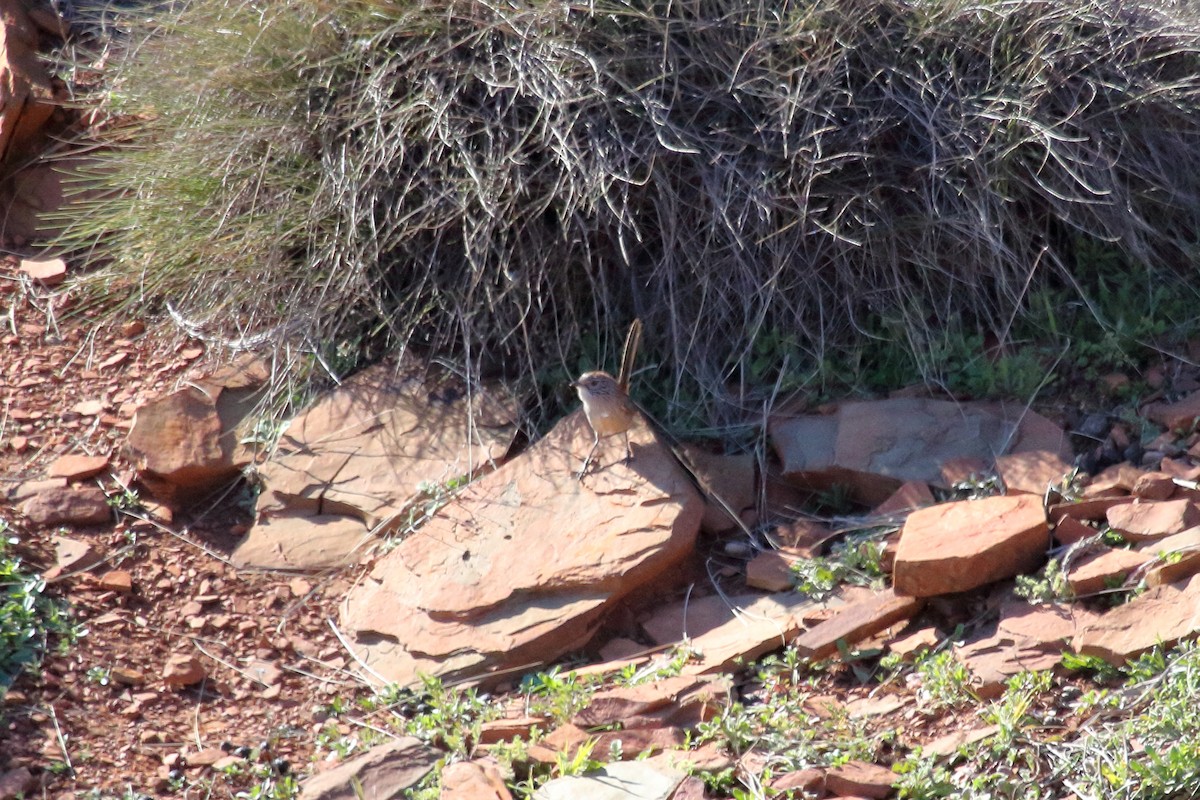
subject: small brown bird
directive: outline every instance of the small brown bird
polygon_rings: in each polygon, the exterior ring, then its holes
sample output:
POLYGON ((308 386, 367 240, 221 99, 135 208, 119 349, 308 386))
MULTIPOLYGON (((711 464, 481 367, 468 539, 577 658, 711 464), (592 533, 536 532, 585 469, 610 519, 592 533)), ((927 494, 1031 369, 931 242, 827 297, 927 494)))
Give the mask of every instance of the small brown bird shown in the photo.
POLYGON ((578 475, 580 479, 586 474, 601 439, 620 433, 624 435, 626 448, 626 462, 633 458, 628 436, 628 432, 640 413, 628 394, 629 382, 642 332, 641 320, 635 319, 628 332, 623 350, 620 370, 617 378, 603 371, 586 372, 570 384, 576 388, 583 405, 585 415, 594 434, 594 442, 578 475))

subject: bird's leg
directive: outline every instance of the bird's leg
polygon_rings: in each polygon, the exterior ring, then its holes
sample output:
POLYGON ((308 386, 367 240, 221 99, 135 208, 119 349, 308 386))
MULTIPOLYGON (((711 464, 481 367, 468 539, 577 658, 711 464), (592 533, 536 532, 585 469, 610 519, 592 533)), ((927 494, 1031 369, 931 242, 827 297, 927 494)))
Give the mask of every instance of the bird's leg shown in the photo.
POLYGON ((627 430, 623 432, 625 441, 626 451, 624 463, 628 464, 633 461, 634 456, 631 447, 628 431, 627 430))
POLYGON ((581 469, 577 475, 577 479, 581 481, 588 471, 591 464, 592 458, 599 444, 599 435, 594 433, 594 442, 592 448, 590 449, 581 469))

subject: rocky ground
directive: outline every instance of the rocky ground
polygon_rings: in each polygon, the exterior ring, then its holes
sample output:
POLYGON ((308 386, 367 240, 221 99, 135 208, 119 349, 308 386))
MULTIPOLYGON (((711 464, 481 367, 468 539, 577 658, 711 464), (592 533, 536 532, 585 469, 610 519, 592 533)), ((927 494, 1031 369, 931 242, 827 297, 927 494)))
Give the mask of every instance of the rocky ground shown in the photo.
POLYGON ((70 316, 69 299, 22 275, 12 258, 0 270, 0 289, 8 312, 2 339, 4 400, 0 473, 7 498, 2 515, 26 569, 51 574, 49 593, 68 602, 83 634, 63 652, 50 655, 39 671, 22 676, 3 698, 0 795, 102 789, 117 795, 129 788, 151 794, 163 791, 172 777, 192 778, 250 752, 255 760, 279 770, 307 770, 316 753, 314 731, 325 719, 319 710, 335 696, 351 700, 366 689, 340 672, 346 657, 327 621, 345 584, 290 575, 236 570, 229 565, 229 553, 246 529, 250 513, 238 488, 203 505, 181 522, 164 507, 132 505, 134 470, 121 452, 135 411, 145 401, 188 379, 205 348, 193 344, 150 346, 140 319, 109 330, 70 316), (36 509, 23 505, 40 523, 18 510, 31 494, 41 499, 36 509), (204 681, 187 674, 202 669, 204 681))
POLYGON ((372 378, 349 382, 288 428, 269 458, 253 450, 262 433, 233 442, 217 408, 251 383, 244 368, 214 384, 203 344, 171 333, 170 323, 129 318, 109 329, 72 313, 72 295, 56 289, 62 266, 9 259, 0 268, 5 317, 0 458, 6 533, 26 569, 46 575, 49 594, 68 603, 81 635, 17 679, 0 704, 0 797, 156 795, 289 796, 302 777, 305 796, 355 796, 355 786, 415 786, 441 758, 443 797, 506 797, 532 776, 553 776, 542 797, 590 797, 592 778, 573 774, 617 756, 607 772, 650 797, 730 797, 736 784, 812 797, 893 796, 907 755, 918 749, 947 765, 1006 730, 989 709, 1032 670, 1047 677, 1022 689, 1033 742, 1084 737, 1098 717, 1074 701, 1096 686, 1092 677, 1161 646, 1195 638, 1199 519, 1195 375, 1178 371, 1132 415, 1074 415, 1074 443, 1098 475, 1071 479, 1072 441, 1056 423, 1027 410, 900 397, 771 420, 772 454, 764 471, 744 457, 691 452, 699 486, 649 431, 634 431, 635 461, 613 459, 580 482, 570 472, 590 438, 576 415, 521 453, 508 453, 512 415, 495 414, 476 437, 457 440, 435 413, 470 402, 445 386, 372 378), (463 489, 445 478, 467 470, 434 471, 473 447, 506 465, 463 489), (752 714, 788 697, 794 742, 780 746, 780 725, 752 714), (426 674, 488 688, 488 701, 421 681, 426 674), (854 502, 836 516, 814 513, 835 482, 854 502), (245 462, 257 465, 262 493, 229 475, 245 462), (806 729, 840 745, 832 751, 802 749, 806 729), (764 656, 776 665, 763 671, 744 666, 764 656))

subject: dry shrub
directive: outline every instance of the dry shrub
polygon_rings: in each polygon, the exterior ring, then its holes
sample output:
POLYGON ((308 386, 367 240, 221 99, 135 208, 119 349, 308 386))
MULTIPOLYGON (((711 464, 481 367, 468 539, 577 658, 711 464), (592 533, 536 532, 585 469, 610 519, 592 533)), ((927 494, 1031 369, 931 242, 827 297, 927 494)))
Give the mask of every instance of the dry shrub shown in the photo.
POLYGON ((110 76, 110 106, 139 123, 116 127, 99 171, 109 191, 70 232, 70 247, 98 247, 107 264, 91 281, 135 287, 138 302, 167 303, 210 333, 242 345, 270 342, 288 353, 318 352, 336 370, 332 356, 416 346, 452 360, 470 375, 502 371, 546 399, 579 367, 608 364, 632 315, 645 319, 659 393, 711 422, 724 422, 763 404, 800 375, 833 371, 864 336, 900 339, 920 365, 945 326, 984 331, 1004 342, 1035 287, 1072 281, 1079 242, 1106 243, 1137 269, 1191 271, 1200 214, 1200 17, 1191 5, 1065 0, 842 0, 744 3, 715 0, 556 2, 359 2, 194 0, 168 19, 144 14, 110 76))

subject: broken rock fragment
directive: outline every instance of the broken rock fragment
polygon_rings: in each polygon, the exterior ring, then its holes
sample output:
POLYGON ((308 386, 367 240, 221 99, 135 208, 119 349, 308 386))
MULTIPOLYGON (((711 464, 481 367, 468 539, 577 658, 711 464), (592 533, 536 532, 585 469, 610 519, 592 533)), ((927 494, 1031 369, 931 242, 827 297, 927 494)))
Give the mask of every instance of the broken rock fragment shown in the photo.
POLYGON ((1157 501, 1147 501, 1139 500, 1110 508, 1107 512, 1107 519, 1110 526, 1131 541, 1142 541, 1160 538, 1183 531, 1200 523, 1200 509, 1193 500, 1182 498, 1173 500, 1157 501))
POLYGON ((34 524, 47 526, 62 525, 91 525, 102 524, 111 520, 112 510, 103 491, 95 486, 63 487, 48 488, 35 494, 24 501, 20 507, 21 512, 34 524))
POLYGON ((1007 680, 1020 672, 1050 669, 1059 663, 1063 651, 1077 632, 1096 619, 1096 614, 1076 604, 1050 604, 1030 605, 1022 601, 1013 601, 1004 604, 994 633, 977 638, 955 649, 955 657, 969 669, 974 679, 976 693, 983 698, 995 697, 1002 693, 1007 680))
POLYGON ((1083 557, 1076 563, 1072 564, 1067 575, 1068 582, 1075 596, 1086 595, 1101 591, 1114 585, 1120 585, 1129 575, 1151 559, 1148 554, 1134 550, 1118 548, 1108 548, 1083 557))
POLYGON ((163 680, 169 687, 176 688, 184 687, 198 683, 207 677, 207 672, 199 658, 188 655, 176 655, 169 658, 163 669, 163 680))
POLYGON ((102 555, 85 542, 67 537, 60 536, 53 539, 57 556, 56 565, 46 572, 43 577, 48 581, 53 581, 66 574, 88 570, 103 560, 102 555))
POLYGON ((127 448, 138 469, 138 479, 154 494, 167 502, 185 503, 217 488, 234 477, 254 459, 254 452, 246 442, 247 415, 254 406, 269 376, 268 368, 261 361, 245 360, 220 370, 203 380, 153 400, 138 409, 127 439, 127 448))
POLYGON ((847 605, 837 610, 833 616, 800 635, 794 643, 798 653, 803 657, 814 659, 824 658, 837 652, 839 640, 849 645, 861 641, 901 620, 908 619, 918 612, 924 604, 922 600, 911 596, 900 596, 890 589, 885 589, 868 598, 847 605))
POLYGON ((70 454, 59 457, 51 464, 47 471, 47 475, 51 478, 63 478, 71 482, 83 480, 95 476, 107 468, 109 460, 107 456, 89 456, 81 454, 70 454))
POLYGON ((1200 633, 1200 617, 1195 613, 1200 601, 1200 575, 1196 575, 1185 581, 1156 586, 1126 603, 1104 613, 1099 619, 1085 627, 1074 639, 1074 649, 1081 654, 1098 656, 1117 667, 1159 645, 1167 649, 1183 639, 1193 637, 1200 633))
POLYGON ((459 800, 511 800, 511 794, 506 787, 503 775, 498 764, 490 760, 457 761, 445 767, 441 775, 441 797, 459 800))
POLYGON ((471 395, 449 379, 426 372, 401 375, 392 364, 380 364, 353 376, 289 424, 270 459, 258 470, 265 490, 259 495, 257 521, 234 555, 234 562, 242 566, 285 569, 319 569, 344 564, 356 559, 372 535, 407 521, 417 502, 437 502, 445 484, 478 473, 504 459, 515 431, 515 404, 498 387, 478 386, 471 395))
POLYGON ((1050 542, 1049 528, 1040 496, 1026 494, 947 503, 912 512, 903 527, 895 559, 893 578, 897 594, 925 597, 966 591, 1014 575, 1035 571, 1043 561, 1050 542))
POLYGON ((998 456, 995 460, 996 470, 1008 493, 1027 493, 1044 495, 1048 486, 1058 485, 1071 471, 1072 467, 1059 453, 1046 451, 1028 451, 998 456))
POLYGON ((1144 580, 1147 586, 1155 586, 1171 583, 1189 578, 1200 571, 1200 527, 1187 530, 1161 539, 1144 542, 1138 546, 1138 551, 1154 560, 1145 575, 1144 580))
POLYGON ((819 607, 795 591, 767 595, 743 595, 730 597, 715 595, 669 605, 659 610, 649 619, 643 622, 644 631, 658 644, 668 644, 687 640, 699 654, 699 662, 686 664, 684 674, 707 674, 731 669, 735 663, 749 662, 772 650, 781 649, 803 629, 805 613, 819 607))
POLYGON ((310 515, 300 512, 292 512, 263 518, 253 526, 231 556, 231 563, 240 568, 315 570, 342 566, 354 560, 372 538, 369 529, 362 521, 352 516, 336 515, 310 515))
POLYGON ((363 798, 403 798, 405 790, 415 786, 434 766, 441 754, 412 737, 403 737, 389 743, 373 748, 366 753, 304 780, 301 785, 300 800, 359 800, 363 798))
POLYGON ((892 794, 892 788, 898 777, 894 772, 886 767, 862 761, 850 761, 840 766, 834 767, 825 773, 825 790, 836 795, 883 799, 892 794))

